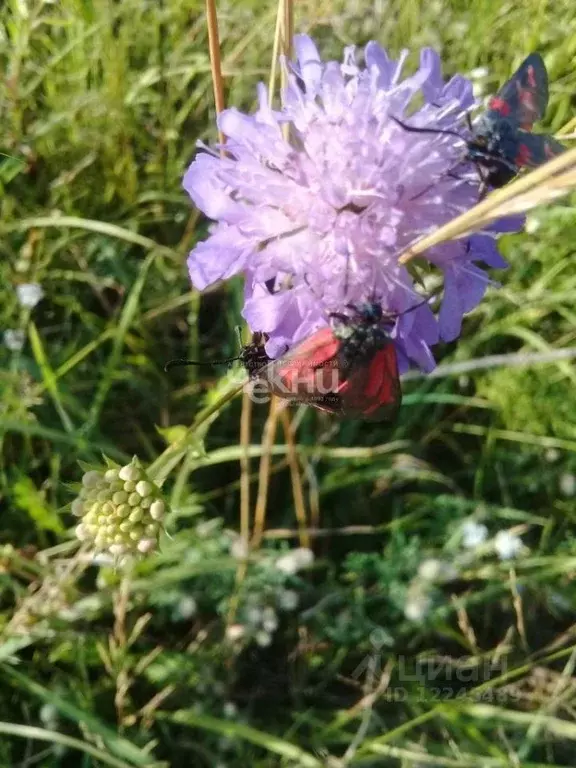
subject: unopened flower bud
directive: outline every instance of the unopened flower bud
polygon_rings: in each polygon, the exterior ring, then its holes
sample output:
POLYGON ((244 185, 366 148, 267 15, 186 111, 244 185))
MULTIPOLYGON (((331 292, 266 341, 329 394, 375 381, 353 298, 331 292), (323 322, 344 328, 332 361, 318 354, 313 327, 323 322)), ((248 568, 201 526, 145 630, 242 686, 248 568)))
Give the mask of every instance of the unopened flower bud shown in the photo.
POLYGON ((142 474, 141 470, 133 464, 131 464, 123 467, 119 470, 118 475, 120 479, 124 481, 128 481, 137 482, 141 478, 142 474))
POLYGON ((163 519, 165 511, 165 505, 163 501, 157 500, 151 504, 149 512, 152 519, 157 521, 163 519))
POLYGON ((135 490, 141 497, 145 497, 151 495, 154 489, 152 484, 148 481, 142 480, 136 484, 135 490))
POLYGON ((136 460, 120 469, 111 468, 103 472, 88 470, 82 478, 82 487, 76 499, 72 503, 70 512, 80 519, 75 533, 79 540, 93 546, 95 550, 112 556, 116 563, 127 562, 130 556, 149 553, 157 548, 159 534, 162 529, 161 521, 166 514, 166 505, 157 486, 147 477, 145 471, 136 460))
POLYGON ((84 514, 84 505, 81 499, 75 499, 71 507, 71 511, 73 515, 79 517, 84 514))
POLYGON ((82 482, 83 486, 89 489, 94 488, 98 485, 102 479, 101 473, 94 471, 88 471, 83 475, 82 482))

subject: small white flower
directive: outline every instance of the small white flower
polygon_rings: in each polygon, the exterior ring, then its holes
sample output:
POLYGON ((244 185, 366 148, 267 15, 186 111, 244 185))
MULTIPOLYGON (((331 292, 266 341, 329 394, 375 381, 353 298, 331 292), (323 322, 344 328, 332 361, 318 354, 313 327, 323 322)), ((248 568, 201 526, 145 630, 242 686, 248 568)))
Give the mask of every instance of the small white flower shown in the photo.
POLYGON ((298 606, 299 600, 298 594, 292 590, 284 590, 279 593, 278 598, 278 605, 281 610, 290 611, 294 610, 298 606))
POLYGON ((224 703, 223 710, 224 716, 229 719, 236 717, 237 713, 237 706, 232 702, 228 701, 224 703))
POLYGON ((19 304, 24 308, 33 309, 40 301, 44 297, 44 292, 40 284, 34 283, 21 283, 16 286, 16 292, 19 304))
POLYGON ((541 221, 534 215, 527 215, 524 230, 528 234, 533 234, 539 229, 541 225, 541 221))
POLYGON ((478 80, 486 78, 489 72, 488 68, 484 67, 476 67, 469 72, 469 77, 473 80, 478 80))
POLYGON ((560 457, 560 453, 556 448, 550 448, 546 450, 544 455, 547 462, 550 463, 555 463, 560 457))
POLYGON ((420 592, 416 592, 409 595, 404 608, 404 611, 406 618, 412 621, 418 622, 423 620, 427 614, 431 606, 431 599, 424 593, 420 592))
POLYGON ((494 539, 494 548, 498 556, 502 560, 506 560, 514 558, 520 553, 523 548, 523 544, 520 538, 509 531, 498 531, 494 539))
POLYGON ((245 627, 240 624, 234 624, 227 627, 226 632, 226 638, 231 642, 235 642, 241 639, 245 634, 245 627))
POLYGON ((488 529, 484 524, 476 522, 477 521, 471 519, 464 522, 461 528, 462 538, 462 545, 466 548, 472 549, 479 546, 486 541, 488 534, 488 529))
POLYGON ((192 617, 196 614, 197 610, 197 604, 193 597, 189 596, 185 596, 181 598, 176 607, 176 612, 179 618, 184 620, 188 619, 192 617))
POLYGON ((245 538, 237 536, 233 539, 230 548, 230 553, 233 558, 240 560, 244 560, 248 557, 249 553, 249 547, 248 542, 245 538))
POLYGON ((423 561, 418 568, 418 575, 426 581, 435 581, 441 577, 443 572, 443 564, 441 560, 434 558, 430 558, 423 561))
POLYGON ((57 726, 59 713, 57 709, 52 704, 46 703, 40 708, 39 717, 41 721, 46 727, 51 728, 57 726))
POLYGON ((272 608, 268 607, 264 609, 263 614, 262 626, 265 631, 272 633, 278 628, 278 620, 277 616, 275 612, 272 608))
POLYGON ((304 548, 297 548, 279 558, 276 563, 277 569, 288 575, 292 575, 303 569, 307 568, 313 563, 314 555, 310 549, 304 548))
POLYGON ((255 638, 256 643, 261 647, 266 647, 270 645, 272 640, 271 635, 263 630, 256 633, 255 638))
POLYGON ((570 473, 563 473, 560 477, 559 481, 559 485, 560 491, 564 496, 569 497, 573 497, 576 493, 576 478, 574 474, 570 473))
POLYGON ((4 343, 8 350, 15 352, 22 350, 26 339, 26 333, 21 329, 9 329, 4 332, 3 337, 4 343))
POLYGON ((457 576, 457 571, 455 567, 449 563, 436 558, 430 558, 423 561, 418 568, 418 576, 422 579, 429 582, 447 581, 457 576))

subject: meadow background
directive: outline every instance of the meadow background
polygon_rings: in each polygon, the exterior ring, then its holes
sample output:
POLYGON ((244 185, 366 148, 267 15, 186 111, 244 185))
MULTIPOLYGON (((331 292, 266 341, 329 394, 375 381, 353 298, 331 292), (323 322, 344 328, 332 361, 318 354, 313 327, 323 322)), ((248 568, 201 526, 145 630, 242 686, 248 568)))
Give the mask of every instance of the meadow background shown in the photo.
MULTIPOLYGON (((222 390, 224 370, 187 368, 166 375, 162 367, 171 357, 217 358, 237 352, 234 326, 240 321, 241 285, 235 281, 201 296, 190 289, 184 258, 208 227, 180 187, 182 174, 193 157, 196 139, 216 140, 204 4, 195 0, 7 0, 0 10, 0 149, 24 161, 0 168, 0 330, 24 331, 24 344, 0 343, 0 767, 195 766, 202 768, 380 766, 474 768, 550 768, 576 764, 575 606, 576 370, 570 360, 523 368, 504 367, 405 383, 405 404, 396 426, 340 422, 303 408, 263 434, 268 408, 254 406, 246 464, 240 444, 241 398, 236 398, 199 429, 196 444, 166 481, 165 492, 172 509, 161 551, 128 574, 77 556, 68 508, 83 462, 154 460, 222 390), (262 517, 267 484, 265 531, 246 566, 235 533, 262 517), (45 296, 33 310, 19 305, 15 285, 38 282, 45 296), (482 546, 466 548, 462 526, 472 520, 488 530, 482 546), (314 562, 305 570, 290 551, 304 543, 314 549, 314 562), (503 559, 502 541, 524 542, 515 558, 503 559), (304 513, 311 535, 297 529, 304 513)), ((576 19, 569 0, 475 0, 301 1, 296 4, 295 31, 313 34, 324 57, 340 58, 343 46, 375 39, 394 53, 429 45, 441 52, 447 74, 473 74, 479 92, 492 93, 532 49, 544 54, 552 85, 545 129, 556 131, 574 116, 576 19)), ((501 239, 510 267, 468 319, 460 342, 437 350, 443 364, 475 360, 488 355, 543 352, 576 345, 576 216, 571 199, 528 216, 527 232, 501 239)), ((271 0, 218 2, 226 103, 250 110, 258 81, 268 79, 277 6, 271 0)))

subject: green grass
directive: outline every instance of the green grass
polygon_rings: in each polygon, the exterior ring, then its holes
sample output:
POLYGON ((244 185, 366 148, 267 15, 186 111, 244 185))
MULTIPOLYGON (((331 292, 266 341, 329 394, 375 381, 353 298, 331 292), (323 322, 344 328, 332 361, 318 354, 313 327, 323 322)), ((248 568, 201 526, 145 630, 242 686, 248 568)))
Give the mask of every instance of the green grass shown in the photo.
MULTIPOLYGON (((128 575, 74 557, 70 487, 82 474, 77 461, 99 464, 103 453, 116 461, 152 463, 177 435, 167 427, 189 426, 225 390, 216 370, 184 368, 166 376, 162 366, 172 357, 220 358, 234 353, 243 292, 237 282, 200 296, 190 289, 185 264, 187 251, 208 230, 180 186, 198 138, 216 140, 203 2, 197 0, 144 2, 133 0, 9 0, 1 9, 0 149, 23 161, 0 174, 0 329, 24 329, 28 340, 20 353, 0 345, 0 677, 0 766, 163 766, 250 767, 339 765, 468 768, 557 768, 576 764, 574 709, 576 512, 571 478, 576 474, 576 369, 570 359, 528 368, 503 368, 406 383, 402 413, 395 427, 334 421, 313 411, 303 414, 296 436, 307 507, 320 509, 313 569, 291 577, 270 566, 274 556, 298 544, 287 446, 280 428, 273 448, 266 535, 240 582, 230 545, 240 524, 240 399, 205 419, 191 451, 172 470, 164 487, 173 509, 162 551, 128 575), (486 524, 491 535, 510 528, 519 531, 527 549, 512 564, 499 561, 489 541, 477 554, 462 549, 457 528, 470 515, 486 524), (235 621, 248 626, 256 611, 276 606, 280 623, 269 647, 224 642, 225 623, 235 605, 235 621), (47 295, 31 314, 17 305, 14 284, 39 281, 47 295), (454 565, 458 578, 429 584, 418 570, 431 557, 454 565), (406 619, 406 603, 430 600, 422 622, 406 619), (424 673, 423 659, 436 660, 436 678, 424 673), (279 610, 287 591, 299 605, 279 610)), ((430 45, 441 51, 447 74, 486 67, 485 92, 494 90, 531 49, 543 52, 551 78, 551 101, 544 128, 556 131, 572 117, 575 104, 576 17, 568 0, 511 2, 447 0, 306 1, 297 3, 296 29, 315 35, 324 56, 339 57, 343 45, 376 39, 394 52, 430 45)), ((468 361, 494 354, 531 353, 576 346, 576 201, 529 214, 540 228, 501 240, 511 266, 466 323, 461 341, 438 350, 442 363, 468 361)), ((227 104, 251 109, 258 79, 268 80, 276 3, 237 0, 219 5, 227 104)), ((253 508, 266 407, 254 408, 251 448, 253 508)))

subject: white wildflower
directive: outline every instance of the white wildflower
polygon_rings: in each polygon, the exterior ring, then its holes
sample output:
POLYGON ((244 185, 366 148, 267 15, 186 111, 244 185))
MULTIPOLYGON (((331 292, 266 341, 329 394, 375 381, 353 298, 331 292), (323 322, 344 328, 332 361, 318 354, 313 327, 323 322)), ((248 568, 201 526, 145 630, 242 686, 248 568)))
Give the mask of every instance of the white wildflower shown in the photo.
POLYGON ((412 594, 409 594, 404 608, 404 611, 406 618, 412 621, 419 622, 425 618, 429 611, 432 602, 429 596, 423 592, 419 592, 413 591, 412 594))
POLYGON ((236 536, 232 541, 230 547, 230 553, 233 558, 240 560, 244 560, 248 557, 249 553, 249 546, 248 542, 244 537, 236 536))
POLYGON ((240 624, 234 624, 227 627, 226 632, 226 639, 233 643, 239 641, 244 636, 246 631, 244 626, 240 624))
POLYGON ((488 534, 488 530, 485 525, 472 519, 468 519, 461 525, 462 544, 465 548, 472 549, 476 548, 486 541, 488 534))
POLYGON ((520 538, 516 535, 506 530, 502 530, 497 533, 494 539, 494 548, 498 556, 502 560, 506 560, 514 558, 520 553, 523 548, 523 544, 520 538))
POLYGON ((428 558, 421 563, 418 569, 418 576, 425 581, 432 582, 451 580, 457 576, 457 571, 455 567, 449 563, 436 558, 428 558))
POLYGON ((277 569, 288 575, 292 575, 303 569, 307 568, 313 563, 314 555, 310 549, 306 548, 297 548, 278 558, 276 562, 277 569))
POLYGON ((26 333, 21 329, 9 329, 4 332, 3 337, 4 343, 8 350, 15 352, 22 350, 26 339, 26 333))
POLYGON ((197 604, 193 597, 187 595, 182 597, 177 604, 175 611, 178 617, 183 620, 191 618, 197 613, 197 604))
POLYGON ((18 301, 21 307, 25 308, 32 309, 40 302, 44 295, 44 292, 40 284, 34 283, 21 283, 16 286, 16 292, 18 301))
POLYGON ((576 492, 576 476, 571 473, 563 473, 560 477, 559 481, 559 485, 560 491, 564 496, 569 497, 573 497, 576 492))
POLYGON ((267 632, 263 630, 257 632, 255 636, 256 643, 261 647, 266 647, 270 645, 272 640, 271 635, 267 632))
POLYGON ((278 628, 278 619, 276 613, 273 608, 267 607, 263 610, 262 621, 262 625, 263 629, 267 632, 272 633, 278 628))
POLYGON ((282 590, 278 596, 278 605, 281 610, 287 611, 291 611, 296 609, 298 605, 299 601, 299 597, 297 593, 293 590, 282 590))

